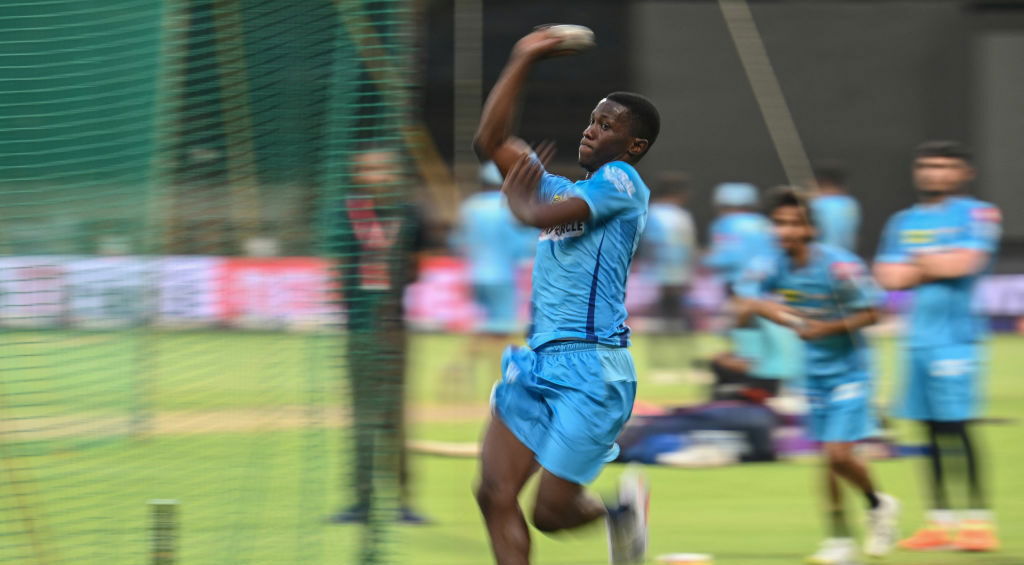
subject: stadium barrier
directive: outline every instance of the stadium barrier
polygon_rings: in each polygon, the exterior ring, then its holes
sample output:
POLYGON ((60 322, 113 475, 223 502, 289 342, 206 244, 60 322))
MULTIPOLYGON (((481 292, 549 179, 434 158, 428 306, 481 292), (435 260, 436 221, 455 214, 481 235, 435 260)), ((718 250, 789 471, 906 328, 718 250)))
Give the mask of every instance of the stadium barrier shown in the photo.
MULTIPOLYGON (((133 257, 60 256, 0 257, 0 326, 12 328, 58 328, 109 329, 149 325, 167 328, 218 328, 303 330, 335 326, 344 319, 330 261, 315 257, 285 257, 263 258, 200 256, 133 257)), ((405 298, 406 316, 411 326, 421 331, 470 331, 480 315, 473 303, 465 262, 458 257, 434 256, 422 260, 417 282, 409 287, 405 298)), ((1024 275, 990 275, 981 281, 975 298, 976 310, 992 317, 995 330, 1018 331, 1018 319, 1024 317, 1024 275)), ((630 277, 626 303, 634 317, 649 312, 656 302, 656 283, 641 270, 630 277)), ((712 278, 702 273, 697 277, 690 294, 690 306, 706 314, 720 311, 724 296, 712 278)), ((527 322, 530 267, 523 265, 519 279, 519 321, 527 322)), ((894 292, 888 299, 889 310, 898 311, 907 305, 906 295, 894 292)))

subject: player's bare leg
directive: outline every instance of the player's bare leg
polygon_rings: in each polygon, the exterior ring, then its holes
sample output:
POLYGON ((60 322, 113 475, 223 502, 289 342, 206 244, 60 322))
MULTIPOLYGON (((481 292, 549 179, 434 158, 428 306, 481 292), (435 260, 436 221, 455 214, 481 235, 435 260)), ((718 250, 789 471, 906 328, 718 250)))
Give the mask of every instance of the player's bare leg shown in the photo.
POLYGON ((876 492, 866 466, 854 455, 852 442, 831 442, 825 444, 824 448, 827 463, 834 472, 851 483, 869 498, 876 492))
POLYGON ((588 493, 582 485, 557 477, 546 470, 542 470, 532 520, 533 524, 541 531, 550 533, 562 530, 576 528, 592 522, 604 516, 606 512, 604 505, 596 496, 588 493))
POLYGON ((476 490, 476 499, 483 515, 491 542, 492 550, 498 565, 528 565, 531 544, 527 523, 518 502, 518 496, 525 483, 537 468, 533 453, 511 432, 496 413, 490 421, 483 442, 481 453, 481 478, 476 490))
POLYGON ((864 549, 866 554, 876 557, 887 554, 897 542, 898 530, 898 518, 900 506, 896 499, 876 490, 867 467, 854 453, 854 444, 850 442, 835 442, 825 444, 825 451, 830 470, 849 482, 861 491, 867 499, 869 505, 867 530, 864 549))
POLYGON ((840 485, 840 475, 833 469, 831 461, 828 456, 828 444, 825 444, 824 478, 825 482, 826 504, 829 520, 828 536, 821 544, 816 552, 807 558, 807 562, 816 565, 847 565, 854 562, 856 554, 856 547, 844 512, 842 491, 840 485))
POLYGON ((830 519, 830 536, 835 537, 851 537, 850 530, 845 515, 842 491, 838 475, 830 467, 826 466, 825 471, 825 478, 827 498, 827 509, 830 519))

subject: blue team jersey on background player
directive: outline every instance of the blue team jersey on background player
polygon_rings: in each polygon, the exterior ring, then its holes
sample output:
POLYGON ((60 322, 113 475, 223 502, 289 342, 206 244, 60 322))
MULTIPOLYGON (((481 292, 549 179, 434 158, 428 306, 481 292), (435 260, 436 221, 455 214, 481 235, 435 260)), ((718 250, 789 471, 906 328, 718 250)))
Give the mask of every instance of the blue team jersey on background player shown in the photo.
POLYGON ((689 283, 692 277, 692 266, 695 247, 694 227, 692 219, 688 211, 676 205, 667 203, 650 204, 647 225, 642 237, 644 248, 650 250, 649 256, 653 261, 653 274, 658 284, 676 284, 680 285, 689 283))
POLYGON ((501 192, 495 190, 478 193, 468 198, 460 207, 460 226, 453 234, 452 245, 462 251, 467 259, 471 282, 480 285, 495 285, 512 284, 516 281, 517 266, 522 259, 528 258, 533 251, 537 230, 523 226, 516 220, 509 209, 501 192))
POLYGON ((540 234, 533 271, 532 324, 527 344, 533 349, 554 340, 567 339, 587 341, 613 346, 629 346, 630 329, 626 326, 625 291, 630 266, 646 221, 650 191, 634 168, 625 162, 615 161, 601 166, 586 180, 575 182, 546 172, 539 186, 539 197, 547 203, 575 197, 584 200, 590 208, 589 220, 544 229, 540 234))
POLYGON ((861 217, 859 204, 854 198, 846 194, 826 194, 811 200, 811 206, 818 234, 818 240, 822 243, 839 247, 856 252, 857 235, 861 217))
MULTIPOLYGON (((807 318, 824 321, 830 321, 845 318, 855 311, 880 306, 884 299, 884 294, 874 281, 861 259, 852 253, 839 247, 816 243, 810 245, 808 263, 801 267, 795 267, 789 257, 782 253, 771 257, 765 256, 758 259, 745 274, 737 289, 741 295, 751 297, 775 296, 807 318)), ((806 342, 807 375, 814 378, 848 375, 865 379, 869 361, 865 339, 859 330, 830 336, 806 342)))
POLYGON ((712 270, 728 285, 735 283, 754 258, 763 255, 774 255, 778 250, 771 225, 763 215, 751 212, 737 212, 720 216, 711 225, 711 249, 704 259, 703 264, 712 270))
MULTIPOLYGON (((937 252, 958 249, 973 249, 995 255, 1001 231, 1001 216, 998 208, 988 203, 969 197, 951 197, 938 204, 919 204, 895 214, 887 223, 876 261, 884 263, 910 263, 915 253, 937 252)), ((984 318, 976 314, 972 308, 973 292, 981 273, 952 279, 946 279, 925 283, 914 288, 909 321, 908 343, 910 347, 944 346, 977 342, 985 337, 987 330, 984 318)))

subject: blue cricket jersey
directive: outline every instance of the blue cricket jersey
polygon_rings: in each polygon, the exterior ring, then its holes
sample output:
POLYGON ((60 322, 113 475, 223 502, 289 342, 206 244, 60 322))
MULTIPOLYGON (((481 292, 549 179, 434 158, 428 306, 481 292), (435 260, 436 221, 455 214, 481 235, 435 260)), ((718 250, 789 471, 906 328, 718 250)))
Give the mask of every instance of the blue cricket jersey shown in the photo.
POLYGON ((839 247, 856 252, 857 237, 861 216, 859 204, 852 196, 845 194, 826 194, 811 200, 811 206, 818 235, 818 240, 822 243, 839 247))
POLYGON ((711 226, 711 247, 703 261, 704 265, 710 269, 730 287, 735 283, 754 258, 763 255, 774 255, 778 250, 771 224, 763 215, 752 212, 737 212, 724 215, 716 219, 711 226))
POLYGON ((540 199, 551 202, 569 198, 580 198, 588 204, 590 212, 589 220, 543 229, 539 238, 533 271, 532 322, 527 344, 533 349, 554 340, 565 339, 581 340, 613 346, 629 346, 630 329, 626 326, 625 289, 630 266, 646 221, 650 191, 634 168, 625 162, 613 161, 602 166, 586 180, 575 182, 546 172, 539 186, 540 199))
MULTIPOLYGON (((937 204, 919 204, 895 214, 886 225, 876 262, 887 263, 910 263, 914 254, 963 249, 980 250, 995 256, 1001 231, 1001 215, 997 207, 974 198, 957 196, 948 198, 937 204)), ((956 278, 939 280, 919 285, 913 289, 908 332, 909 347, 925 347, 972 343, 982 340, 987 332, 984 318, 974 313, 971 306, 974 289, 981 273, 956 278)))
POLYGON ((650 205, 647 226, 643 233, 642 240, 644 248, 650 250, 649 256, 653 261, 654 273, 657 283, 665 285, 686 285, 692 280, 693 261, 696 245, 695 230, 692 217, 688 211, 676 205, 667 203, 655 203, 650 205))
POLYGON ((531 255, 538 230, 521 225, 509 210, 503 194, 499 190, 481 192, 467 198, 460 208, 459 227, 453 235, 451 244, 464 253, 468 263, 470 278, 474 284, 487 285, 511 284, 515 282, 518 263, 531 255))
MULTIPOLYGON (((771 257, 761 256, 745 274, 737 289, 741 295, 751 297, 773 297, 796 309, 801 316, 815 320, 830 321, 844 318, 856 311, 879 306, 884 301, 884 294, 870 275, 863 261, 851 252, 839 247, 816 243, 811 246, 807 264, 797 269, 787 254, 781 253, 771 257)), ((806 342, 806 370, 809 377, 827 377, 849 374, 865 379, 868 366, 868 352, 864 336, 858 330, 851 333, 837 334, 806 342)))

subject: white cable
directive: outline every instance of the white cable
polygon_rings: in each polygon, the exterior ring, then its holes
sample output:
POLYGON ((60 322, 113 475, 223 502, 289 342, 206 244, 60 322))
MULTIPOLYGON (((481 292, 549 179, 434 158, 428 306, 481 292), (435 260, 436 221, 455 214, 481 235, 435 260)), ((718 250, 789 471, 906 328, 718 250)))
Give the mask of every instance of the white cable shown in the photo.
POLYGON ((719 0, 719 5, 768 129, 790 185, 800 187, 812 178, 811 166, 762 40, 746 0, 719 0))

